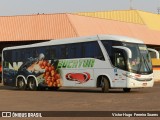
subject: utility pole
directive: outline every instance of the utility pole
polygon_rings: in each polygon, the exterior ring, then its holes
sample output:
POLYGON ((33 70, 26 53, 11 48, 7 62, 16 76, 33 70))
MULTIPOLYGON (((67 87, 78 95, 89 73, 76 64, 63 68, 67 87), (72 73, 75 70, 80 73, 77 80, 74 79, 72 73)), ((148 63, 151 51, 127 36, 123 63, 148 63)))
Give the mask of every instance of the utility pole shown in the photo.
POLYGON ((158 14, 160 14, 160 7, 157 8, 158 14))
POLYGON ((158 14, 160 14, 160 0, 158 1, 158 5, 157 10, 158 14))
POLYGON ((130 0, 130 10, 134 9, 132 7, 132 0, 130 0))

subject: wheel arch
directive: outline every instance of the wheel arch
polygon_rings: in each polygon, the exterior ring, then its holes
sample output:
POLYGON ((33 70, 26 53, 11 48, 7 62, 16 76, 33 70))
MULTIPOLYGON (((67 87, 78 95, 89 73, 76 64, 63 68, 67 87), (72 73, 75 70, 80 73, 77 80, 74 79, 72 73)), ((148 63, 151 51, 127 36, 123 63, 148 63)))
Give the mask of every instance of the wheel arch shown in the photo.
POLYGON ((17 83, 19 78, 23 78, 24 81, 27 86, 27 81, 25 77, 22 75, 18 75, 16 78, 16 84, 15 84, 17 88, 17 83))
POLYGON ((96 77, 98 78, 95 80, 97 80, 96 85, 96 87, 101 87, 101 81, 103 77, 106 77, 109 83, 109 87, 111 88, 112 86, 111 77, 110 79, 109 75, 103 74, 96 77))
POLYGON ((34 78, 34 79, 36 83, 37 88, 38 87, 38 83, 37 79, 34 75, 31 75, 27 76, 27 82, 30 78, 34 78))

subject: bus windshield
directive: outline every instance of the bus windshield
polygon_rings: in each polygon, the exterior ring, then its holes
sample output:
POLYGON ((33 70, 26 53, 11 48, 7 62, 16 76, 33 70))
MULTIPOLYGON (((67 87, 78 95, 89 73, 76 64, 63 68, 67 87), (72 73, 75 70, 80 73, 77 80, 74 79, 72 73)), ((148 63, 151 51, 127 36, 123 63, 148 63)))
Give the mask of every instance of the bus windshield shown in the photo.
POLYGON ((125 43, 124 44, 123 42, 123 46, 124 46, 130 49, 132 53, 132 58, 128 58, 128 70, 131 72, 139 74, 148 74, 152 73, 152 65, 150 56, 147 49, 146 45, 142 44, 125 43))

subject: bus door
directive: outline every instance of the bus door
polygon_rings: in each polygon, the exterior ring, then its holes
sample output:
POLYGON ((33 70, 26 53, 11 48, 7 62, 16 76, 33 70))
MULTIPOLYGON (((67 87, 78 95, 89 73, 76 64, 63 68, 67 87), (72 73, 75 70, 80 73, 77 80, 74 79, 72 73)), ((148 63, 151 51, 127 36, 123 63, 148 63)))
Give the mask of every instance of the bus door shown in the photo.
POLYGON ((126 78, 126 76, 122 74, 126 74, 127 64, 125 56, 125 52, 123 50, 117 49, 116 49, 114 53, 114 67, 115 65, 114 72, 115 76, 114 83, 115 85, 113 86, 118 87, 126 87, 127 83, 126 78))

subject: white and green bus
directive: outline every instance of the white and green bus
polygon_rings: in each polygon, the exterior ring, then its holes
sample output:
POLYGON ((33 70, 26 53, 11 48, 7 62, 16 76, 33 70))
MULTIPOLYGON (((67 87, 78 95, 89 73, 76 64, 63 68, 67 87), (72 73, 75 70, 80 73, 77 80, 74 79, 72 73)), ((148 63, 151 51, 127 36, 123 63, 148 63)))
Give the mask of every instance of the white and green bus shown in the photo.
POLYGON ((128 37, 112 35, 98 35, 96 36, 83 37, 57 40, 53 40, 45 42, 28 45, 9 47, 3 49, 2 56, 3 67, 2 76, 4 85, 15 86, 22 90, 28 89, 31 90, 37 90, 37 88, 49 88, 55 90, 63 86, 68 87, 93 87, 102 88, 102 92, 107 92, 113 88, 122 88, 126 92, 130 92, 131 88, 152 87, 154 83, 153 78, 153 73, 151 59, 148 51, 146 45, 142 41, 128 37))

